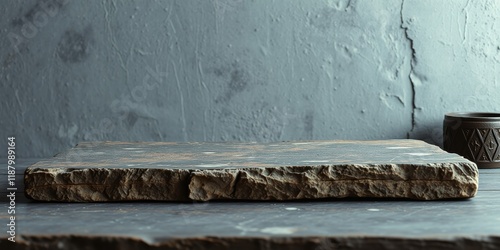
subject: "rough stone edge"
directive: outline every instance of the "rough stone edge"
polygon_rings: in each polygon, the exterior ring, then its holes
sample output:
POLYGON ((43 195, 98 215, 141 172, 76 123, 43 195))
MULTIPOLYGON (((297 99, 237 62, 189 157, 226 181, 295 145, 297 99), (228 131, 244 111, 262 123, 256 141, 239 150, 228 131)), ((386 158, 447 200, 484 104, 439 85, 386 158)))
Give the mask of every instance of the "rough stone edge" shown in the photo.
MULTIPOLYGON (((344 198, 349 197, 364 198, 405 198, 425 200, 456 198, 471 198, 477 193, 478 185, 478 169, 474 163, 462 162, 458 163, 445 163, 428 166, 405 164, 386 164, 385 166, 412 172, 419 168, 422 174, 434 175, 431 170, 444 171, 449 173, 441 173, 447 177, 443 180, 431 179, 423 180, 413 179, 409 181, 403 177, 399 176, 383 179, 366 179, 346 178, 340 173, 340 179, 321 180, 325 181, 349 181, 354 184, 379 187, 388 181, 399 182, 404 185, 414 181, 416 187, 424 189, 432 182, 450 182, 451 188, 455 185, 468 185, 467 193, 444 197, 437 195, 429 195, 428 191, 422 195, 412 195, 411 190, 400 190, 398 194, 369 193, 365 195, 354 195, 348 192, 342 195, 306 196, 302 197, 295 195, 284 196, 277 198, 271 195, 250 198, 247 192, 252 191, 248 187, 242 192, 240 176, 245 175, 252 175, 256 178, 267 178, 263 172, 270 170, 266 168, 236 169, 204 170, 127 168, 91 168, 83 169, 61 168, 45 168, 27 167, 24 177, 26 196, 31 199, 42 201, 88 202, 123 201, 150 200, 161 201, 178 201, 224 199, 283 200, 326 198, 344 198), (94 183, 88 185, 82 185, 91 175, 94 183), (199 195, 207 192, 207 187, 211 187, 212 196, 199 195), (151 178, 154 178, 154 187, 157 192, 151 192, 151 178), (81 180, 80 185, 68 184, 75 179, 81 180), (131 182, 126 180, 131 176, 136 179, 131 182), (145 194, 141 194, 146 185, 148 190, 145 194), (124 195, 116 196, 116 191, 124 195), (98 183, 105 184, 96 184, 95 178, 99 179, 98 183), (48 190, 39 191, 44 188, 48 190)), ((314 166, 292 167, 272 167, 271 171, 284 171, 283 178, 288 178, 287 173, 297 176, 297 170, 325 171, 328 167, 334 168, 334 166, 314 166)), ((272 183, 260 188, 273 189, 272 183)), ((370 167, 370 164, 358 164, 357 167, 370 167)))
POLYGON ((204 201, 225 199, 250 200, 287 200, 329 198, 405 198, 419 200, 428 200, 466 198, 474 197, 478 189, 478 169, 474 163, 446 163, 427 166, 404 164, 357 164, 347 176, 335 172, 345 172, 343 168, 326 165, 315 167, 278 167, 271 170, 264 168, 240 169, 203 170, 192 173, 189 186, 191 199, 204 201), (381 174, 369 176, 374 179, 345 177, 355 175, 362 176, 367 169, 377 169, 377 167, 385 167, 393 170, 391 175, 381 174), (342 184, 345 189, 335 188, 335 184, 342 184), (424 176, 423 180, 411 175, 424 176), (439 190, 428 187, 441 186, 439 190), (295 183, 302 183, 299 188, 295 183), (286 192, 281 191, 285 186, 286 192), (274 176, 279 176, 279 180, 274 176))
POLYGON ((258 236, 249 237, 233 236, 218 237, 206 236, 182 238, 178 237, 173 238, 157 239, 149 243, 140 237, 126 236, 93 236, 71 235, 24 235, 17 237, 17 242, 13 243, 5 239, 0 239, 0 249, 25 250, 79 249, 134 250, 138 249, 147 250, 170 249, 260 249, 268 250, 291 249, 366 249, 374 250, 383 249, 451 249, 480 249, 487 250, 500 249, 500 235, 480 236, 421 237, 423 238, 411 237, 363 236, 298 236, 290 237, 278 236, 274 237, 258 236))
POLYGON ((189 201, 189 192, 188 187, 190 176, 189 170, 135 168, 135 169, 92 168, 84 169, 58 168, 51 169, 34 168, 30 167, 26 169, 24 176, 25 188, 25 194, 28 198, 40 201, 86 202, 125 201, 153 200, 164 201, 189 201), (79 181, 78 185, 70 184, 74 180, 79 181), (88 182, 86 178, 92 178, 92 182, 88 182))

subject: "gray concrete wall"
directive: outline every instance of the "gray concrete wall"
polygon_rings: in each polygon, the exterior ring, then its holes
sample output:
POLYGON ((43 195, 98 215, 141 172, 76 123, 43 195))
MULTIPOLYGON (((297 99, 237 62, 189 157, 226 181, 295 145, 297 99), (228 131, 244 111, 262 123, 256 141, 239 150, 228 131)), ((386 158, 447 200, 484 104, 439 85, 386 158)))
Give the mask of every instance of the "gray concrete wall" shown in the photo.
POLYGON ((443 113, 454 111, 498 111, 500 103, 498 81, 500 74, 500 1, 434 0, 325 0, 321 1, 267 0, 90 1, 76 0, 31 0, 26 1, 3 1, 0 13, 0 106, 0 142, 13 134, 17 139, 17 152, 20 157, 46 157, 66 149, 84 140, 169 141, 270 141, 316 139, 366 139, 417 138, 440 144, 443 113))

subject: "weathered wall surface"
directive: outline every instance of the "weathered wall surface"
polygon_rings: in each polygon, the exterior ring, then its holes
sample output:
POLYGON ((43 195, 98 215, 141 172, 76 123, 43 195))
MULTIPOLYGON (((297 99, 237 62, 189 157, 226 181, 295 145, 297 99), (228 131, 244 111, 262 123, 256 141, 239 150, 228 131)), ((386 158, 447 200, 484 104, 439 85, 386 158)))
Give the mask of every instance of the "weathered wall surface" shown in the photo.
POLYGON ((429 0, 421 1, 413 0, 404 2, 403 18, 409 39, 413 41, 414 56, 412 60, 412 68, 411 77, 415 91, 415 118, 416 126, 411 136, 417 138, 432 138, 439 143, 442 139, 442 117, 445 112, 460 111, 477 111, 500 112, 500 86, 498 82, 500 78, 500 1, 435 1, 429 0))
POLYGON ((18 144, 17 153, 23 157, 50 156, 85 140, 170 141, 272 141, 310 139, 361 139, 418 138, 439 144, 441 139, 441 123, 444 112, 463 110, 496 111, 499 103, 497 81, 500 71, 497 65, 500 59, 500 3, 496 1, 423 1, 419 0, 337 1, 236 0, 128 1, 32 0, 5 2, 0 11, 0 106, 0 139, 15 134, 18 144))

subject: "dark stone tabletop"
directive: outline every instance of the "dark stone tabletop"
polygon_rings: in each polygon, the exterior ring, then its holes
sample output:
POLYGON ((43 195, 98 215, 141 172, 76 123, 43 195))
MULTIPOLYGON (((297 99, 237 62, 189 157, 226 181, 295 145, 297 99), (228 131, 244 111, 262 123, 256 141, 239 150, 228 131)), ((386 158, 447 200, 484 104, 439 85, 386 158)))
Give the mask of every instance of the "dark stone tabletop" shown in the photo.
POLYGON ((0 242, 0 249, 257 249, 453 249, 500 249, 500 172, 494 169, 479 169, 479 190, 475 198, 458 200, 420 201, 384 199, 327 199, 311 201, 259 202, 238 201, 198 202, 125 202, 103 203, 59 203, 35 202, 24 198, 21 183, 24 168, 41 159, 26 159, 18 162, 17 169, 18 192, 16 198, 16 243, 7 242, 7 211, 6 174, 2 171, 0 197, 4 203, 0 217, 4 228, 0 242))

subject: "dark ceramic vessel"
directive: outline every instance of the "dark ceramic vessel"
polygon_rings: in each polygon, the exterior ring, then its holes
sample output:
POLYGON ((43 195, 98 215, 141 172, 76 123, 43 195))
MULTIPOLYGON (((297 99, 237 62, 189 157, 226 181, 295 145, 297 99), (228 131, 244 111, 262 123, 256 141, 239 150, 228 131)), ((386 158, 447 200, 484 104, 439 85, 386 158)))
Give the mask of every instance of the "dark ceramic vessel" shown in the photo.
POLYGON ((443 141, 445 150, 451 153, 456 153, 461 155, 477 164, 479 168, 500 168, 500 113, 449 113, 445 115, 443 141))

